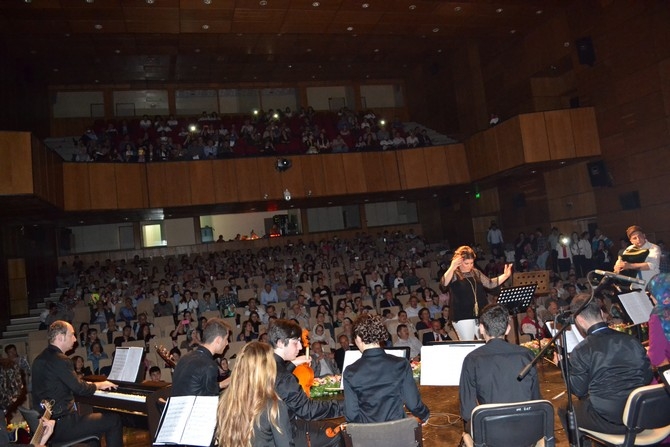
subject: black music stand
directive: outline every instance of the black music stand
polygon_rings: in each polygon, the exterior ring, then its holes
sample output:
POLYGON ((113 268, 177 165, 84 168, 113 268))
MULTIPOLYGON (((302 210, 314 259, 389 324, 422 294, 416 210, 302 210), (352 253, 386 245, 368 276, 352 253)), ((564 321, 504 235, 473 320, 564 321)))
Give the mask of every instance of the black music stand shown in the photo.
POLYGON ((519 340, 519 331, 517 314, 521 311, 525 312, 532 300, 538 284, 526 285, 502 289, 498 299, 498 304, 504 305, 513 316, 513 328, 517 336, 517 343, 519 340))

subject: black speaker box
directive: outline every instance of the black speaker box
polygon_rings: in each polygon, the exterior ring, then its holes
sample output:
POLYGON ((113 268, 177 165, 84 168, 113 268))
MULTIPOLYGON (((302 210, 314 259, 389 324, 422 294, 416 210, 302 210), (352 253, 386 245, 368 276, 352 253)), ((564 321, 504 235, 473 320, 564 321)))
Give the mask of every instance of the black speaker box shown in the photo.
POLYGON ((630 191, 632 192, 624 193, 619 195, 619 199, 623 210, 628 210, 639 209, 641 206, 640 199, 638 191, 630 191))
POLYGON ((592 41, 590 37, 584 37, 576 40, 576 45, 580 64, 584 65, 593 66, 595 62, 596 57, 592 41))
POLYGON ((608 187, 612 186, 612 181, 604 161, 601 160, 588 163, 587 166, 589 176, 592 187, 608 187))

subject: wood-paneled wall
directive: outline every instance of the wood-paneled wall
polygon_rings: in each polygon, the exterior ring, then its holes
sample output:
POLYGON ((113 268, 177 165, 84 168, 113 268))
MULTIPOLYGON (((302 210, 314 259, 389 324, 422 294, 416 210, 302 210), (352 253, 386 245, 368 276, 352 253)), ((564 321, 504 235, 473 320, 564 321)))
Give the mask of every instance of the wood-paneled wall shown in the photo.
POLYGON ((288 189, 294 198, 323 197, 417 189, 469 183, 470 178, 463 144, 397 151, 291 156, 293 167, 283 173, 275 170, 276 158, 267 157, 140 164, 63 163, 64 207, 66 211, 105 210, 171 207, 223 203, 247 202, 282 198, 284 190, 288 189))

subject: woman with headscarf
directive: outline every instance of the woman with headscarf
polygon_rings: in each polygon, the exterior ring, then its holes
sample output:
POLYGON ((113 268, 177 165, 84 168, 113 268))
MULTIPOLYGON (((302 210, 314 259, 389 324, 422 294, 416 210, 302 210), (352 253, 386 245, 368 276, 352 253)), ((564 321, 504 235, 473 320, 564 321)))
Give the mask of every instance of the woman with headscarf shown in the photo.
POLYGON ((670 363, 670 274, 662 273, 653 277, 647 287, 655 304, 649 319, 649 344, 648 355, 653 367, 658 367, 666 365, 670 363))

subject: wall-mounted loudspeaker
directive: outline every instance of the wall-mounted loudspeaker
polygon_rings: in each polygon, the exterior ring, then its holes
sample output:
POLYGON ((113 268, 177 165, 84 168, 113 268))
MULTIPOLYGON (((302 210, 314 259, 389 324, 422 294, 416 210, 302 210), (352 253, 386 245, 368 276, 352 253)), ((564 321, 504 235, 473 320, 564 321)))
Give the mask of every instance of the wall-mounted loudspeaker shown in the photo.
POLYGON ((590 37, 584 37, 576 40, 576 46, 579 60, 580 64, 585 65, 593 66, 595 62, 596 57, 592 41, 590 37))
POLYGON ((592 187, 612 187, 612 180, 604 161, 601 160, 588 163, 587 166, 589 176, 592 187))

